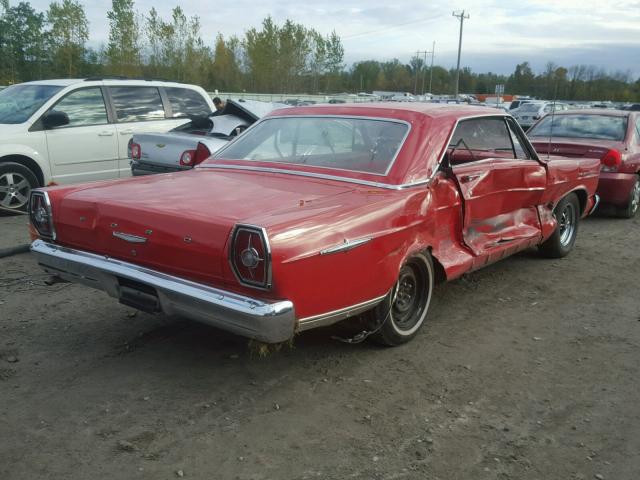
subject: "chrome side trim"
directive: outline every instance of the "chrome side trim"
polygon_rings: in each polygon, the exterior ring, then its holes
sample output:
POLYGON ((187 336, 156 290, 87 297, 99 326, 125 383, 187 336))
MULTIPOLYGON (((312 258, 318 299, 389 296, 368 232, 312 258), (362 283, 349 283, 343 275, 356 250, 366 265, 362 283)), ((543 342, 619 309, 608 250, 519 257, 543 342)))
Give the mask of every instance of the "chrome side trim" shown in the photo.
POLYGON ((595 193, 594 198, 595 201, 593 206, 588 214, 588 215, 592 215, 596 210, 599 205, 600 201, 600 197, 597 193, 596 195, 595 193))
POLYGON ((113 231, 115 232, 112 232, 113 237, 115 237, 126 241, 130 243, 134 243, 138 244, 142 243, 146 243, 148 239, 145 237, 138 236, 121 232, 113 231))
POLYGON ((331 325, 338 322, 359 314, 364 312, 374 307, 386 297, 386 294, 379 297, 354 305, 341 309, 313 316, 300 319, 298 322, 298 331, 303 331, 315 328, 331 325))
POLYGON ((43 269, 66 280, 99 289, 117 299, 121 299, 121 279, 126 279, 152 288, 156 295, 159 309, 167 315, 178 315, 208 324, 247 337, 270 343, 286 341, 293 336, 296 322, 294 304, 288 300, 264 300, 234 293, 105 256, 60 246, 37 239, 31 246, 31 251, 43 269))
POLYGON ((219 169, 251 171, 293 175, 352 183, 371 187, 388 189, 393 190, 402 190, 418 186, 429 185, 432 181, 431 179, 418 181, 411 183, 397 185, 358 179, 353 178, 308 172, 281 169, 279 168, 254 166, 213 164, 199 165, 198 168, 209 169, 217 168, 219 169))
MULTIPOLYGON (((405 120, 394 118, 370 116, 329 114, 307 114, 305 115, 277 115, 264 117, 257 122, 251 125, 250 129, 255 128, 260 124, 267 121, 284 118, 326 118, 363 120, 389 122, 402 124, 408 127, 393 157, 384 173, 376 173, 364 171, 350 170, 327 167, 316 166, 316 168, 326 168, 334 170, 339 170, 357 173, 380 176, 387 176, 391 170, 411 131, 412 127, 411 123, 405 120)), ((214 153, 214 158, 224 158, 222 153, 232 145, 229 143, 214 153)), ((252 160, 232 159, 228 159, 250 162, 252 160)), ((249 129, 244 132, 246 134, 249 129)))
POLYGON ((348 251, 371 241, 374 237, 366 237, 359 239, 350 241, 345 239, 343 243, 320 251, 320 255, 327 255, 335 253, 348 251))

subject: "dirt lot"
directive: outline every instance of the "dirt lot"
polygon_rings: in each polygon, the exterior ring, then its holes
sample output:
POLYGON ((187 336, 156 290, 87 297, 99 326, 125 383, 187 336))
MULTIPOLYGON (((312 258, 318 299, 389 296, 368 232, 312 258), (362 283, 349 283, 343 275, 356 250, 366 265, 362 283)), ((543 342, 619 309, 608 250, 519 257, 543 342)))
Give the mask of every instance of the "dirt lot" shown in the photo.
MULTIPOLYGON (((193 322, 135 313, 100 292, 69 284, 43 285, 43 276, 28 253, 0 260, 0 479, 171 479, 176 477, 218 479, 640 479, 640 299, 637 288, 640 265, 640 218, 633 221, 596 217, 583 222, 575 251, 563 260, 549 262, 529 251, 439 288, 428 325, 412 343, 396 349, 341 344, 329 338, 336 328, 299 335, 293 347, 262 359, 250 353, 245 340, 193 322)), ((22 238, 24 219, 0 218, 1 243, 22 238)))

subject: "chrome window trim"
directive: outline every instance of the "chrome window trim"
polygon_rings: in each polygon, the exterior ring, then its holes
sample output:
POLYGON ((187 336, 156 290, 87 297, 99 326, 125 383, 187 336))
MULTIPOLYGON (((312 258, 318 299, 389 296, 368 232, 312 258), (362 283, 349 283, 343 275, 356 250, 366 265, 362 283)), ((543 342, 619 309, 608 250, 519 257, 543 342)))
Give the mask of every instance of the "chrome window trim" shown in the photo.
MULTIPOLYGON (((440 170, 441 170, 442 162, 447 151, 452 138, 460 122, 467 120, 490 117, 503 119, 506 121, 507 118, 514 118, 510 115, 497 113, 498 114, 491 113, 462 117, 457 119, 448 137, 444 148, 429 179, 431 182, 440 170)), ((535 150, 519 125, 515 122, 523 135, 523 138, 526 142, 527 146, 533 154, 535 150)), ((542 163, 536 155, 535 157, 528 160, 534 160, 540 163, 542 163)))
MULTIPOLYGON (((389 122, 407 125, 407 129, 396 151, 384 173, 378 173, 340 168, 310 165, 316 168, 320 168, 345 172, 358 173, 383 177, 387 176, 393 167, 412 129, 412 124, 405 120, 383 117, 351 115, 325 114, 309 114, 305 115, 277 115, 264 117, 243 132, 243 135, 264 122, 276 119, 289 118, 329 118, 342 119, 363 120, 389 122)), ((214 153, 213 158, 216 159, 220 158, 224 160, 223 153, 236 142, 232 141, 214 153)), ((304 164, 270 161, 266 163, 279 163, 279 164, 304 166, 304 164)), ((241 159, 227 159, 229 160, 256 163, 253 160, 241 159)), ((211 165, 202 165, 201 168, 207 168, 211 165)), ((235 137, 240 139, 240 136, 235 137)))
POLYGON ((28 209, 30 222, 34 227, 40 236, 40 237, 54 241, 56 240, 57 236, 53 219, 53 214, 50 200, 47 192, 39 189, 34 189, 31 193, 29 200, 29 204, 28 209), (43 235, 38 229, 32 220, 32 200, 35 195, 43 196, 47 210, 49 218, 49 222, 51 229, 51 236, 43 235))
POLYGON ((236 224, 233 229, 231 235, 231 239, 228 251, 228 260, 232 271, 237 281, 242 285, 266 291, 271 289, 272 285, 272 252, 265 227, 249 224, 236 224), (238 232, 244 229, 255 232, 260 235, 263 241, 265 249, 265 283, 251 282, 242 279, 237 270, 234 259, 235 240, 238 232))
POLYGON ((284 174, 338 181, 352 183, 367 186, 395 190, 402 190, 418 186, 426 185, 432 182, 432 178, 404 184, 390 184, 354 178, 331 175, 312 172, 308 172, 282 169, 271 167, 248 166, 240 165, 208 164, 203 166, 199 166, 196 168, 216 168, 230 170, 253 171, 260 172, 284 174))

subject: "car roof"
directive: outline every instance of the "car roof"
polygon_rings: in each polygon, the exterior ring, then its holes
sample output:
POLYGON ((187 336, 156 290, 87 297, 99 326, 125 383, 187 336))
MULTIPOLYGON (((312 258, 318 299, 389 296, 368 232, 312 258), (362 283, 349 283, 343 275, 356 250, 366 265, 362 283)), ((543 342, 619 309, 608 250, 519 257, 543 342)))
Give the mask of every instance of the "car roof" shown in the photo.
POLYGON ((112 85, 130 85, 134 86, 145 85, 188 88, 200 88, 196 85, 160 80, 131 79, 107 78, 92 77, 88 78, 60 79, 41 80, 26 82, 21 84, 34 85, 49 85, 66 87, 77 84, 82 84, 93 85, 97 84, 112 85))
POLYGON ((290 114, 301 115, 327 114, 338 115, 352 115, 365 116, 370 112, 372 116, 381 117, 385 112, 389 112, 389 117, 393 117, 393 112, 402 112, 422 114, 429 117, 442 119, 447 118, 455 119, 460 118, 494 115, 499 116, 506 116, 505 111, 489 107, 470 106, 466 104, 457 104, 410 102, 369 102, 365 103, 335 104, 330 105, 322 104, 290 108, 285 111, 279 110, 279 114, 284 115, 290 114))

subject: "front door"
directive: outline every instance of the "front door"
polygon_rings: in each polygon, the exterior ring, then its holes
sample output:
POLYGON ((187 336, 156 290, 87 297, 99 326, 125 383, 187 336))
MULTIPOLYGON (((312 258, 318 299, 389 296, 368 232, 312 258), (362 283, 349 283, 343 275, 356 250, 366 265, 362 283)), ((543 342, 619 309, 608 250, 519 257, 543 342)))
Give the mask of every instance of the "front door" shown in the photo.
POLYGON ((45 131, 53 182, 62 184, 116 178, 118 177, 118 147, 115 124, 109 123, 101 87, 89 87, 72 91, 58 102, 51 110, 67 113, 70 124, 45 131))
POLYGON ((462 121, 457 126, 448 148, 448 159, 462 196, 464 206, 463 241, 476 256, 486 256, 505 250, 512 252, 538 242, 541 237, 541 227, 537 209, 546 187, 546 168, 536 160, 518 130, 503 117, 481 117, 462 121))

